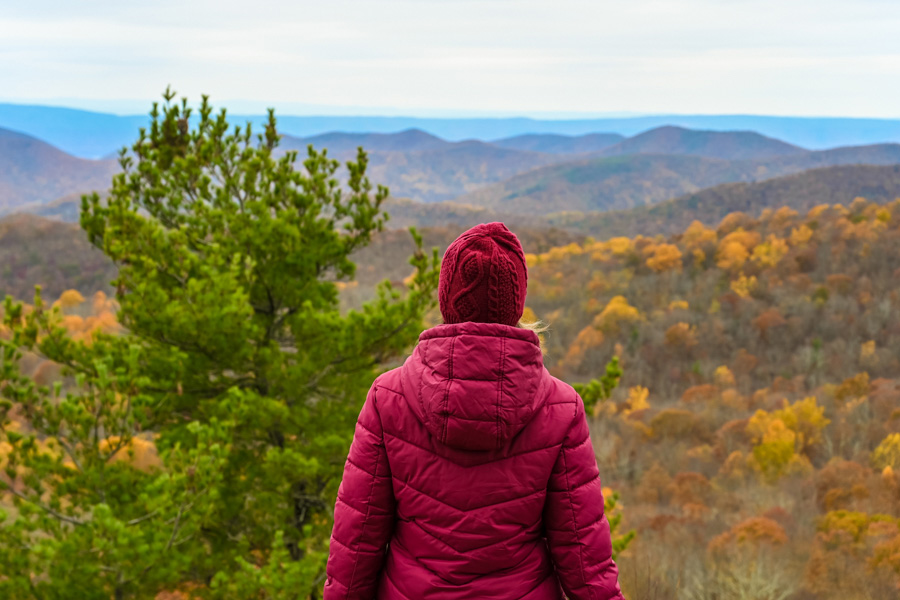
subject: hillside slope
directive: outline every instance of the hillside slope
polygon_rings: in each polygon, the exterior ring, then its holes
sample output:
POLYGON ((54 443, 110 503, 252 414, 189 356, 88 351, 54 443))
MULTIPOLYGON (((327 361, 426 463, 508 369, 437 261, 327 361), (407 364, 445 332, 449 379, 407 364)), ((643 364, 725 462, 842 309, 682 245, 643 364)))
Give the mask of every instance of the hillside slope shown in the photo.
MULTIPOLYGON (((694 225, 668 239, 639 236, 574 244, 529 256, 528 307, 552 328, 545 337, 545 362, 553 375, 574 383, 602 377, 606 363, 615 356, 624 373, 610 399, 600 398, 589 419, 605 483, 622 495, 626 525, 639 533, 620 561, 627 598, 678 598, 685 587, 685 572, 704 580, 746 572, 747 561, 766 555, 766 582, 778 581, 773 588, 802 590, 783 598, 841 600, 866 587, 860 598, 895 598, 899 579, 895 563, 878 563, 882 555, 900 546, 897 462, 878 461, 896 448, 900 399, 900 299, 896 256, 900 253, 900 203, 879 204, 856 200, 843 206, 828 205, 806 212, 778 208, 758 220, 735 214, 713 227, 694 225), (891 523, 888 534, 877 533, 876 525, 891 523), (878 542, 855 543, 853 536, 878 542)), ((733 579, 742 583, 729 588, 701 583, 696 598, 738 598, 751 578, 733 579)))
POLYGON ((653 204, 721 183, 763 180, 816 168, 845 165, 887 165, 900 164, 900 144, 881 144, 869 146, 850 147, 750 160, 722 160, 691 156, 637 154, 613 157, 600 157, 560 163, 525 173, 454 199, 458 203, 486 207, 497 211, 534 215, 565 211, 595 211, 618 210, 653 204))
POLYGON ((0 219, 0 298, 9 294, 19 299, 32 300, 35 285, 41 285, 44 296, 53 299, 68 289, 76 289, 86 296, 100 290, 111 293, 110 283, 117 273, 114 265, 104 254, 89 243, 84 232, 76 225, 25 214, 16 214, 0 219))
POLYGON ((698 156, 729 160, 745 160, 805 154, 808 150, 750 131, 715 131, 693 130, 672 126, 663 126, 644 132, 603 150, 599 154, 606 156, 614 156, 640 154, 665 154, 698 156))
MULTIPOLYGON (((279 150, 298 150, 298 160, 302 160, 310 143, 318 150, 327 149, 329 156, 344 162, 355 158, 358 147, 362 146, 369 156, 369 176, 372 181, 388 186, 394 198, 409 198, 424 202, 446 201, 497 181, 506 179, 540 166, 569 159, 563 155, 507 148, 475 140, 448 142, 419 130, 413 129, 397 133, 381 134, 364 134, 332 133, 306 138, 284 136, 279 150)), ((346 171, 341 169, 337 175, 345 177, 346 171)))
MULTIPOLYGON (((54 299, 67 289, 76 289, 86 297, 98 290, 110 293, 110 282, 116 277, 116 267, 104 254, 89 243, 84 232, 78 225, 29 214, 16 214, 0 218, 0 299, 9 294, 18 299, 29 300, 33 297, 35 285, 41 285, 46 298, 54 299)), ((399 283, 412 269, 408 261, 415 248, 412 236, 404 229, 388 229, 374 235, 370 244, 354 253, 351 259, 358 264, 357 275, 363 298, 371 298, 375 292, 374 285, 387 278, 399 283)), ((531 252, 544 252, 554 247, 585 239, 582 234, 548 226, 545 222, 536 220, 528 223, 520 222, 515 227, 517 235, 531 252)), ((419 228, 426 248, 437 247, 442 251, 470 224, 447 219, 439 225, 419 228)), ((398 201, 390 200, 386 209, 392 212, 398 201)), ((436 205, 418 204, 425 209, 436 205)), ((399 204, 417 204, 400 200, 399 204)))
POLYGON ((754 183, 728 183, 695 192, 652 206, 639 207, 631 210, 588 214, 563 213, 549 216, 548 221, 557 226, 574 228, 601 239, 622 235, 670 235, 684 230, 694 219, 711 226, 730 213, 742 212, 756 218, 763 210, 784 207, 803 212, 824 204, 849 204, 855 197, 863 197, 872 202, 883 203, 900 198, 900 165, 883 166, 850 165, 815 169, 754 183))
POLYGON ((579 136, 570 136, 551 134, 528 134, 490 141, 493 145, 509 149, 522 150, 555 154, 584 154, 597 152, 614 145, 625 139, 623 135, 612 133, 593 133, 579 136))
POLYGON ((49 202, 67 194, 106 189, 110 184, 112 175, 120 169, 116 161, 96 161, 77 158, 35 138, 16 132, 0 129, 0 214, 11 211, 25 204, 49 202))
POLYGON ((756 179, 760 179, 793 173, 809 169, 843 165, 887 165, 900 164, 900 144, 878 144, 874 145, 841 147, 827 150, 815 151, 793 156, 779 157, 748 162, 741 168, 756 179))
POLYGON ((480 188, 485 185, 506 179, 535 168, 565 159, 564 156, 507 149, 476 141, 454 143, 437 149, 410 152, 373 152, 370 157, 369 179, 388 186, 393 196, 410 198, 426 202, 449 200, 480 188))
POLYGON ((457 203, 481 206, 497 211, 519 214, 538 215, 566 210, 577 211, 599 211, 625 209, 660 202, 679 195, 742 177, 741 172, 735 170, 730 162, 694 156, 636 155, 630 156, 590 158, 536 169, 455 199, 457 203))

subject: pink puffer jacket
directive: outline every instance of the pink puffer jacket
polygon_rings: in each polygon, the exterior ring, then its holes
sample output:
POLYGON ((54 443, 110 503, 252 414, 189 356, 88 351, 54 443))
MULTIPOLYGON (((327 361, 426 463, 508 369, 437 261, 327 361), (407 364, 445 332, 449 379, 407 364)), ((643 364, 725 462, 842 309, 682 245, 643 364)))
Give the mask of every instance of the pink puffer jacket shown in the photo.
POLYGON ((376 378, 361 412, 336 503, 324 599, 470 600, 475 599, 561 600, 564 592, 572 600, 622 600, 611 545, 609 525, 604 514, 600 480, 582 402, 573 389, 552 376, 545 370, 536 333, 506 325, 471 322, 438 326, 423 332, 415 351, 403 366, 376 378))

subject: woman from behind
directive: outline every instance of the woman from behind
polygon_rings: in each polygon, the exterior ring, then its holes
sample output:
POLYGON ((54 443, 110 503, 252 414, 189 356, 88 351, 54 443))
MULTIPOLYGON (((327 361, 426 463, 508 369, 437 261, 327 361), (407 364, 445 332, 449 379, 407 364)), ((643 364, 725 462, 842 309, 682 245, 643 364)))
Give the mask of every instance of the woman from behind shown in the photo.
POLYGON ((440 271, 439 305, 445 323, 423 332, 412 355, 400 367, 376 378, 360 414, 336 503, 323 599, 440 600, 485 599, 570 600, 622 600, 597 468, 582 400, 570 386, 551 376, 544 367, 538 335, 518 325, 525 306, 527 271, 520 240, 501 223, 488 223, 465 231, 446 251, 440 271))

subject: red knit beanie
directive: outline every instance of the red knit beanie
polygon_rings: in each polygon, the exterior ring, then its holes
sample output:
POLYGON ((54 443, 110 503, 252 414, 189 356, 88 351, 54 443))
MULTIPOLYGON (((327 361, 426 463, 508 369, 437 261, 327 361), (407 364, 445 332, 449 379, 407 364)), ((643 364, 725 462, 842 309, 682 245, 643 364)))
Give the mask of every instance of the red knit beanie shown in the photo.
POLYGON ((458 323, 467 321, 499 323, 514 326, 520 321, 524 310, 527 284, 527 271, 523 249, 517 237, 502 223, 489 223, 477 225, 462 234, 447 248, 442 261, 439 283, 439 305, 445 323, 458 323))

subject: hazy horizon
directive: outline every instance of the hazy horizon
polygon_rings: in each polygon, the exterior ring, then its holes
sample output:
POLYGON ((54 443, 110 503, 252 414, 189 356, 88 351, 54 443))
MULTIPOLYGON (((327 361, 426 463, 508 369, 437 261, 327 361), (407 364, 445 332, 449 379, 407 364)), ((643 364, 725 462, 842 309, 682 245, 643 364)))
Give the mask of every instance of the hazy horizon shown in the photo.
MULTIPOLYGON (((807 119, 848 119, 900 121, 900 112, 893 116, 864 116, 849 114, 780 114, 755 112, 690 112, 658 111, 654 112, 620 111, 595 112, 539 111, 518 112, 514 111, 500 111, 458 110, 447 108, 416 108, 310 105, 294 102, 274 103, 261 100, 221 99, 210 97, 210 101, 216 109, 226 108, 230 114, 243 116, 252 115, 265 115, 269 108, 275 108, 276 115, 294 117, 335 117, 441 119, 526 119, 540 121, 560 121, 639 118, 648 117, 745 117, 807 119)), ((67 109, 125 117, 145 116, 155 102, 163 103, 160 94, 145 100, 122 99, 49 98, 41 99, 11 99, 0 95, 0 104, 67 109)), ((193 106, 199 105, 200 95, 189 97, 193 106)))

